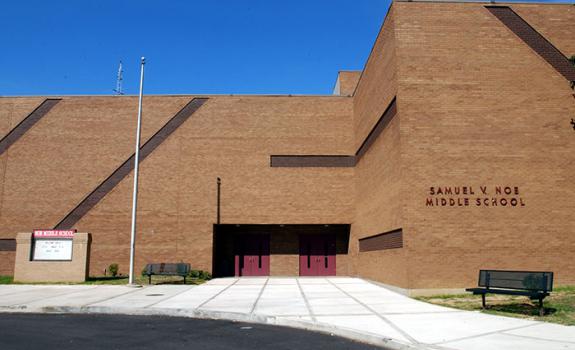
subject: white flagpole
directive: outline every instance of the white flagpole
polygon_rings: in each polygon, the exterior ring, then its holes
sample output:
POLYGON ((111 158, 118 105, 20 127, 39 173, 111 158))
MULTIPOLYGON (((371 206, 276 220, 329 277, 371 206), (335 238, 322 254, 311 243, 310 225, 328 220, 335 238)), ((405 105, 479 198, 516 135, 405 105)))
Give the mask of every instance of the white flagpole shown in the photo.
POLYGON ((141 57, 141 64, 140 86, 139 95, 139 102, 137 124, 136 142, 134 170, 133 195, 132 207, 131 230, 131 235, 129 277, 129 285, 135 285, 134 280, 134 269, 135 247, 136 220, 137 206, 138 183, 139 163, 140 140, 141 128, 142 106, 144 76, 145 57, 141 57))

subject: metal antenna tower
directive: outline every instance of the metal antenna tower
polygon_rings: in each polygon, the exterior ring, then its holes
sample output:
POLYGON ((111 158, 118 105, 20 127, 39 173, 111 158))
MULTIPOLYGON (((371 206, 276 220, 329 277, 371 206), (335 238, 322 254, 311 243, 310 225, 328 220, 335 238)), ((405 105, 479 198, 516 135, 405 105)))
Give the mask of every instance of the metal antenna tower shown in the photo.
POLYGON ((117 93, 115 94, 117 95, 124 95, 123 88, 122 89, 123 74, 122 61, 120 61, 118 70, 117 77, 116 89, 112 90, 117 93))

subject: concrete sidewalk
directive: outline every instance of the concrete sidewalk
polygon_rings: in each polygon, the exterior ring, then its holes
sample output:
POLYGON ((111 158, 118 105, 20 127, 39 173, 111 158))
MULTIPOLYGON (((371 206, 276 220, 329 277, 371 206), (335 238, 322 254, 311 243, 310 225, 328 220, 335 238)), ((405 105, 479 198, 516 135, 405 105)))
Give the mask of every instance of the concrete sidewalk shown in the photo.
POLYGON ((571 327, 457 310, 433 305, 418 301, 357 278, 237 278, 215 279, 201 286, 161 285, 135 289, 123 286, 53 285, 0 285, 0 312, 55 312, 141 314, 217 318, 282 325, 328 332, 363 341, 392 348, 447 349, 575 349, 575 327, 571 327))

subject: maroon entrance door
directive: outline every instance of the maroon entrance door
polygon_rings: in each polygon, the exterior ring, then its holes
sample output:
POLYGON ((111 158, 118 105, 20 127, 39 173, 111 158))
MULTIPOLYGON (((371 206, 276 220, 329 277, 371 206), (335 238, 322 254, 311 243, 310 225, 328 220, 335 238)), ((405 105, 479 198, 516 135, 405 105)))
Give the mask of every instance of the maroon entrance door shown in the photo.
POLYGON ((268 276, 270 270, 269 266, 270 262, 270 236, 266 234, 240 235, 236 241, 235 268, 235 276, 268 276))
POLYGON ((300 276, 329 276, 336 275, 336 260, 335 235, 331 234, 324 234, 322 235, 300 235, 300 257, 299 261, 300 269, 300 276))

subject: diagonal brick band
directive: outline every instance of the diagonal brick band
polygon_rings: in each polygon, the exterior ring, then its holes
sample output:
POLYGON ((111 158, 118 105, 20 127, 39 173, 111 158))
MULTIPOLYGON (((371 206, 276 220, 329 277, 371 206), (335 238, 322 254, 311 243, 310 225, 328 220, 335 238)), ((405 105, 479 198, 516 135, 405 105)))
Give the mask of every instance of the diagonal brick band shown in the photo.
POLYGON ((524 42, 529 46, 540 56, 551 65, 554 69, 565 77, 569 81, 575 81, 575 68, 563 54, 550 42, 521 17, 509 7, 505 6, 486 6, 487 9, 504 24, 524 42))
POLYGON ((5 137, 0 140, 0 156, 31 128, 54 107, 61 99, 46 99, 33 111, 9 132, 5 137))
MULTIPOLYGON (((134 168, 135 154, 133 154, 86 197, 68 214, 55 227, 55 229, 68 229, 72 227, 131 172, 134 168)), ((197 110, 207 101, 207 98, 194 98, 173 117, 140 148, 140 163, 149 155, 176 130, 197 110)))

